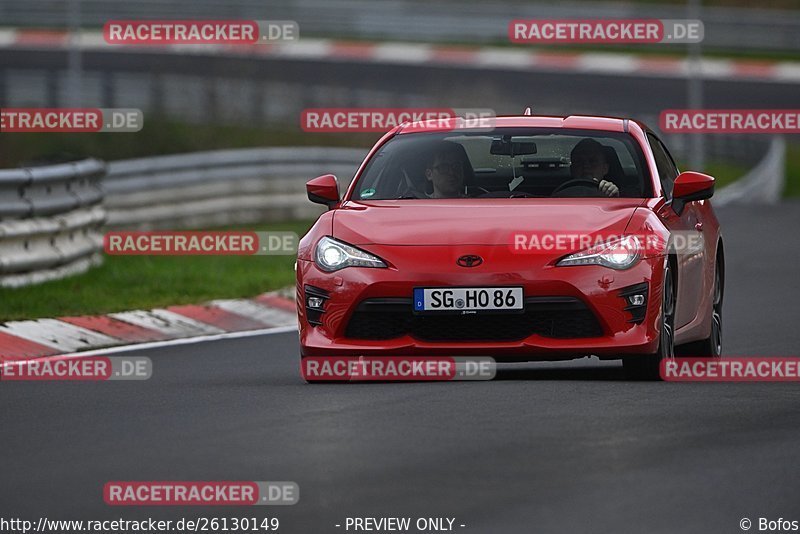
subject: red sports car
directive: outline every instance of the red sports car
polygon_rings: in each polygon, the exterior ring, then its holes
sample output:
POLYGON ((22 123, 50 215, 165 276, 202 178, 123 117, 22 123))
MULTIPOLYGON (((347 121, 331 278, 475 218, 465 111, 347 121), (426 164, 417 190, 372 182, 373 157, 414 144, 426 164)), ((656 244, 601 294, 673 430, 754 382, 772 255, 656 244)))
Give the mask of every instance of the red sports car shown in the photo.
POLYGON ((492 356, 498 361, 560 360, 593 355, 603 359, 621 359, 633 378, 658 379, 660 362, 681 352, 688 356, 719 357, 721 349, 721 317, 725 269, 722 234, 710 201, 715 178, 692 171, 680 172, 666 147, 647 126, 629 119, 580 116, 559 117, 512 116, 477 125, 458 119, 400 125, 385 135, 372 148, 342 197, 335 175, 319 176, 306 184, 310 200, 329 207, 300 242, 296 272, 301 356, 492 356))

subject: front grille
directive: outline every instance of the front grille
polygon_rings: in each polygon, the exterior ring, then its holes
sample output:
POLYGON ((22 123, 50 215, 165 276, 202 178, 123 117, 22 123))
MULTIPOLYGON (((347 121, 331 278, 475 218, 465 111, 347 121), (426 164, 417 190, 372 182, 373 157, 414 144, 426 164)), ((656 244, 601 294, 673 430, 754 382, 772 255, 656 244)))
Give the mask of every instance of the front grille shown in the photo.
POLYGON ((595 315, 578 299, 571 297, 527 297, 525 301, 525 313, 457 315, 414 315, 412 308, 412 299, 400 298, 375 298, 362 301, 348 322, 345 335, 351 339, 381 340, 397 338, 407 334, 422 341, 513 341, 523 339, 533 334, 551 338, 579 338, 602 336, 602 329, 595 315))

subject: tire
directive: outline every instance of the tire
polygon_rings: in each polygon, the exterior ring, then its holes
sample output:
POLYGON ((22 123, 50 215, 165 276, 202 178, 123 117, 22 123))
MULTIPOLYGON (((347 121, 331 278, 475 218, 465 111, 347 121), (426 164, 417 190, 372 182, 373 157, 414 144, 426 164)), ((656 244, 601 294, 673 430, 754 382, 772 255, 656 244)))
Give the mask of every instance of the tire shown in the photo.
POLYGON ((722 350, 722 307, 724 292, 724 278, 722 266, 718 259, 715 266, 715 281, 711 314, 712 323, 710 336, 708 338, 679 346, 676 350, 680 356, 688 357, 720 358, 722 350))
POLYGON ((672 270, 671 261, 665 266, 661 305, 662 310, 658 349, 656 353, 624 357, 623 362, 624 370, 629 379, 654 381, 661 380, 660 371, 660 365, 663 360, 674 358, 675 354, 674 337, 674 326, 676 297, 674 283, 675 279, 672 270))

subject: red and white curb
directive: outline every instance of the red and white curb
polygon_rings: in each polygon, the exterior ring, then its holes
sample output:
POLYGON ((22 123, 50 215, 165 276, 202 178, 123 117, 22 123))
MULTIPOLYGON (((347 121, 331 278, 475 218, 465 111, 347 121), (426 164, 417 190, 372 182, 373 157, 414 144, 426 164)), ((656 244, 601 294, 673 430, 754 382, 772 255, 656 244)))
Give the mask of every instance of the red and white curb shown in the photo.
POLYGON ((195 339, 213 339, 226 334, 240 332, 289 331, 297 328, 295 301, 275 293, 267 293, 251 299, 218 300, 202 305, 188 305, 172 306, 164 309, 138 310, 100 315, 17 321, 0 323, 0 363, 104 349, 139 344, 152 345, 174 340, 195 339))
POLYGON ((463 68, 586 73, 665 78, 683 78, 695 71, 701 78, 792 83, 800 83, 800 61, 736 60, 703 58, 694 66, 688 59, 680 57, 637 55, 624 53, 547 51, 541 49, 529 50, 519 47, 479 47, 390 42, 372 43, 303 38, 298 41, 277 42, 273 44, 248 46, 218 44, 196 45, 177 44, 137 46, 110 45, 104 41, 102 31, 82 31, 74 37, 67 31, 17 29, 0 29, 0 48, 35 49, 63 49, 72 44, 86 51, 171 53, 208 55, 213 54, 245 56, 259 56, 308 60, 350 61, 385 64, 426 65, 446 66, 463 68))

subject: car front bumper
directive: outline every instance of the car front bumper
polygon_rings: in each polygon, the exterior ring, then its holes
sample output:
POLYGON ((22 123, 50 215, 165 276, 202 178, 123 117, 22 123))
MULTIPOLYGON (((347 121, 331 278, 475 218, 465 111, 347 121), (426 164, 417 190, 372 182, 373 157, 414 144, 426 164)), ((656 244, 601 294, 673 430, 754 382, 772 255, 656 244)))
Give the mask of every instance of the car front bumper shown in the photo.
POLYGON ((312 261, 297 260, 297 296, 302 356, 491 356, 498 360, 514 361, 566 359, 590 355, 613 359, 629 354, 655 353, 658 344, 664 257, 643 258, 630 269, 620 271, 594 265, 558 267, 545 259, 509 254, 498 247, 469 247, 469 251, 486 258, 485 264, 471 269, 458 266, 455 260, 466 248, 460 247, 389 247, 389 268, 347 268, 331 273, 320 270, 312 261), (578 302, 595 317, 599 329, 595 335, 578 337, 553 336, 545 332, 529 332, 514 339, 480 339, 478 334, 465 333, 469 339, 454 339, 451 332, 439 339, 427 329, 426 340, 413 331, 399 332, 387 339, 366 339, 355 337, 347 328, 362 303, 376 299, 398 303, 410 303, 414 287, 522 287, 527 300, 558 298, 578 302), (639 311, 638 322, 621 291, 643 284, 647 289, 647 302, 639 311), (306 298, 322 294, 324 302, 322 313, 307 309, 306 298))

